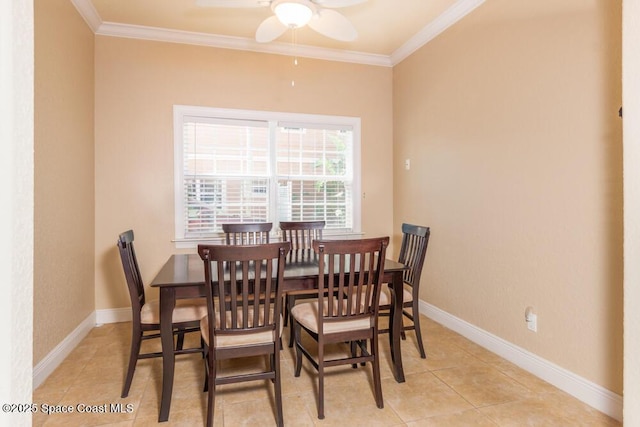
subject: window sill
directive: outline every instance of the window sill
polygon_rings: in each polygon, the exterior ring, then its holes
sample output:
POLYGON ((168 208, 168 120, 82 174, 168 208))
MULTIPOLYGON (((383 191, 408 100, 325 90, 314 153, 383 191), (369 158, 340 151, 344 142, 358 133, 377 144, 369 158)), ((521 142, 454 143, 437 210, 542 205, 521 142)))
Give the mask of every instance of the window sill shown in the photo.
MULTIPOLYGON (((225 245, 225 240, 224 236, 211 236, 213 237, 208 237, 181 239, 175 239, 172 241, 175 245, 176 249, 195 249, 200 244, 225 245)), ((324 231, 323 238, 328 239, 344 238, 345 239, 355 239, 362 238, 365 234, 361 232, 352 231, 348 232, 338 232, 324 231)), ((270 242, 276 242, 280 241, 280 234, 274 233, 270 235, 270 242)))

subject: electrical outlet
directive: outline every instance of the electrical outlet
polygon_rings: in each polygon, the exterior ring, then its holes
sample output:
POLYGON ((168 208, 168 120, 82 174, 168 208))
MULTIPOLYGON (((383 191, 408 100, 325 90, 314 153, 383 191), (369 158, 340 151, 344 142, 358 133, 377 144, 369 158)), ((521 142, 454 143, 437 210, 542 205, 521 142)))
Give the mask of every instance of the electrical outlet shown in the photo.
POLYGON ((527 324, 527 328, 533 332, 537 332, 537 316, 534 312, 534 307, 530 306, 525 308, 525 320, 527 324))
POLYGON ((537 315, 532 313, 528 315, 526 320, 528 329, 534 332, 537 332, 537 315))

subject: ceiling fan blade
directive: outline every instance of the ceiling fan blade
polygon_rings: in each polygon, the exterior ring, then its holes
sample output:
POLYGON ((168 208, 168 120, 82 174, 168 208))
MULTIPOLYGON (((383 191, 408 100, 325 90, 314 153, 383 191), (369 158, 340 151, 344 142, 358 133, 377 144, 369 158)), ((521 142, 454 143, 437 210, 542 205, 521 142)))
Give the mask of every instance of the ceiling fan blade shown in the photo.
POLYGON ((313 2, 319 6, 329 8, 339 8, 351 6, 363 3, 368 0, 313 0, 313 2))
POLYGON ((256 41, 263 43, 270 42, 274 40, 284 33, 288 29, 280 21, 275 15, 264 20, 260 25, 256 31, 256 41))
POLYGON ((313 17, 309 23, 309 27, 321 34, 340 41, 354 41, 357 37, 357 32, 355 28, 348 19, 341 14, 331 9, 322 9, 313 17))
POLYGON ((202 7, 210 7, 233 8, 247 8, 262 7, 270 5, 270 1, 254 0, 196 0, 196 5, 202 7))

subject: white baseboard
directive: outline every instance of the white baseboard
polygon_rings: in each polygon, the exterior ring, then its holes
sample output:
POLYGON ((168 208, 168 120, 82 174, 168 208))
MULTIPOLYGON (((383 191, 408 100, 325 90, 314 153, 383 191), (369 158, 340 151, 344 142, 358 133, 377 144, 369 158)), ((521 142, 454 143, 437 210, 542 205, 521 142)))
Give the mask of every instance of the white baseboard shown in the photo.
MULTIPOLYGON (((424 315, 511 362, 573 396, 596 409, 620 421, 622 420, 623 406, 622 397, 559 366, 450 314, 436 307, 421 300, 420 305, 420 312, 424 315)), ((122 322, 131 320, 131 309, 127 308, 98 310, 90 315, 33 369, 33 389, 37 388, 45 380, 82 340, 94 326, 102 324, 122 322)))
POLYGON ((561 367, 475 326, 444 311, 420 299, 420 312, 431 319, 456 332, 479 345, 502 357, 598 410, 620 421, 622 420, 623 408, 623 401, 622 397, 561 367))
POLYGON ((124 307, 126 308, 110 309, 96 310, 96 324, 100 325, 103 324, 116 323, 130 321, 132 320, 132 311, 130 307, 124 307))
POLYGON ((32 381, 32 385, 34 390, 46 380, 48 376, 52 373, 91 330, 96 324, 96 313, 94 311, 84 320, 61 342, 44 358, 33 368, 32 381))
POLYGON ((94 327, 104 324, 131 321, 132 317, 131 307, 126 308, 97 310, 91 314, 41 361, 34 367, 32 376, 33 389, 35 389, 45 381, 48 377, 94 327))

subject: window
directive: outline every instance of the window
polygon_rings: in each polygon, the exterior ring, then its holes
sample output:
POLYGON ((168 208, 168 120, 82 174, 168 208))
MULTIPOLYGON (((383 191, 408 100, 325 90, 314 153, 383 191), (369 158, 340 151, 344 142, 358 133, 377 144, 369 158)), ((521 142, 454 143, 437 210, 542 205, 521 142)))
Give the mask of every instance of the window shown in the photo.
POLYGON ((326 116, 181 106, 174 106, 176 240, 194 240, 218 236, 224 223, 273 222, 276 228, 278 221, 326 220, 326 229, 344 232, 359 231, 360 223, 359 141, 360 119, 351 117, 326 116))

